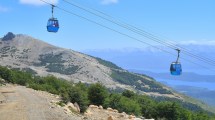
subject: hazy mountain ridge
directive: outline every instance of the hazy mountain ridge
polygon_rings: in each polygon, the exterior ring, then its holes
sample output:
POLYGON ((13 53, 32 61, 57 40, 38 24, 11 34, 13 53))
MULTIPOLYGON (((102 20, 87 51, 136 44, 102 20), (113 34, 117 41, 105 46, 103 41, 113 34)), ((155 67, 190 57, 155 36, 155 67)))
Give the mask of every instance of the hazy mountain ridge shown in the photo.
MULTIPOLYGON (((113 49, 104 49, 84 50, 83 52, 90 55, 96 56, 114 63, 125 69, 148 70, 146 71, 160 72, 160 73, 164 72, 168 72, 171 62, 175 61, 177 57, 177 52, 171 49, 168 49, 168 47, 160 46, 156 47, 161 48, 171 53, 173 54, 171 54, 167 53, 158 49, 151 47, 135 48, 113 49)), ((202 44, 195 42, 191 42, 190 44, 189 40, 187 44, 183 43, 177 46, 181 46, 182 48, 186 48, 186 51, 189 50, 189 53, 196 54, 194 55, 200 56, 204 59, 208 58, 213 60, 215 57, 215 46, 214 42, 211 41, 207 42, 207 41, 202 43, 202 44)), ((206 62, 203 62, 192 57, 185 55, 182 49, 181 55, 181 59, 179 59, 182 64, 183 70, 183 71, 190 72, 198 72, 202 74, 205 74, 201 72, 207 71, 206 72, 211 74, 215 73, 209 69, 214 69, 212 64, 206 64, 206 62), (206 69, 200 66, 204 66, 208 69, 206 69), (197 65, 192 63, 191 62, 197 63, 197 65), (203 69, 204 71, 201 70, 203 69)))
MULTIPOLYGON (((57 47, 44 42, 25 35, 20 34, 18 35, 14 35, 11 40, 9 38, 5 41, 1 40, 0 45, 0 65, 18 69, 21 69, 36 73, 41 76, 51 75, 68 80, 73 80, 71 81, 77 82, 82 81, 80 82, 90 83, 101 82, 106 86, 110 88, 117 88, 134 90, 151 95, 160 96, 164 96, 180 98, 177 94, 172 92, 169 88, 165 87, 162 85, 155 82, 155 80, 147 76, 134 74, 120 68, 114 64, 110 62, 97 58, 93 57, 74 51, 57 47)), ((6 35, 5 37, 10 38, 6 35)))
POLYGON ((141 70, 130 69, 129 71, 131 71, 137 73, 141 73, 139 74, 143 73, 153 77, 156 78, 162 79, 175 80, 190 82, 202 82, 215 83, 214 78, 215 80, 215 75, 202 75, 194 73, 188 72, 183 72, 183 74, 181 76, 175 77, 171 75, 168 73, 158 73, 152 72, 141 70))

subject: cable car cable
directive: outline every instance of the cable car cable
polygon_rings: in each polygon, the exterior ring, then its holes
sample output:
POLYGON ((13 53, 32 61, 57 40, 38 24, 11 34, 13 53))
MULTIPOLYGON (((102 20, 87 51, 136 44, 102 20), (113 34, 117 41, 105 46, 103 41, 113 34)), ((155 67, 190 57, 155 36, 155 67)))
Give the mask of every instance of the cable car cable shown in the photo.
MULTIPOLYGON (((212 64, 215 65, 215 61, 208 58, 202 57, 194 54, 188 51, 187 49, 180 46, 175 45, 171 43, 169 43, 165 41, 163 41, 158 38, 152 34, 145 31, 134 26, 130 25, 126 23, 123 23, 123 24, 109 19, 95 13, 86 9, 87 8, 81 7, 82 6, 66 1, 68 0, 62 0, 65 2, 69 4, 85 11, 96 16, 108 21, 117 25, 131 31, 135 33, 143 36, 147 38, 157 42, 166 46, 172 49, 176 49, 181 48, 184 53, 193 57, 197 59, 208 63, 208 64, 212 64)), ((111 17, 111 16, 97 10, 95 11, 98 12, 104 15, 113 19, 113 17, 111 17)))
MULTIPOLYGON (((150 46, 160 50, 164 52, 168 53, 174 56, 175 56, 174 54, 166 50, 150 44, 142 41, 134 37, 133 37, 121 32, 106 26, 102 24, 87 18, 83 16, 79 15, 67 10, 62 8, 58 6, 54 6, 57 8, 65 12, 73 15, 82 19, 86 20, 90 22, 98 25, 105 28, 115 32, 122 35, 134 40, 135 40, 144 44, 146 44, 150 46)), ((215 70, 212 69, 207 67, 194 62, 182 57, 181 58, 183 59, 197 65, 202 67, 208 70, 212 70, 215 71, 215 70)), ((49 2, 43 0, 39 0, 45 3, 50 4, 49 2)))

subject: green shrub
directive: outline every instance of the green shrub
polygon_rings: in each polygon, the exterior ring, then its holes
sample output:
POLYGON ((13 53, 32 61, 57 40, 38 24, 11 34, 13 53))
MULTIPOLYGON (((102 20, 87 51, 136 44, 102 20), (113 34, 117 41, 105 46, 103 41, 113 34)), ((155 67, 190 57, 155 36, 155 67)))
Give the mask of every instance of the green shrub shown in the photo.
POLYGON ((108 96, 108 92, 106 88, 102 85, 99 83, 95 83, 97 84, 93 84, 89 87, 88 92, 88 98, 91 104, 98 105, 103 105, 105 100, 108 96))
MULTIPOLYGON (((214 114, 206 112, 195 105, 190 103, 183 102, 177 99, 162 97, 157 97, 157 101, 154 100, 146 96, 136 94, 131 91, 126 90, 121 94, 117 93, 113 94, 109 94, 106 88, 102 85, 98 83, 89 86, 85 84, 81 83, 74 84, 70 82, 63 80, 57 78, 52 76, 43 77, 33 76, 28 73, 15 70, 11 70, 0 66, 0 77, 7 82, 15 83, 16 84, 25 85, 33 89, 47 91, 51 93, 61 95, 64 103, 65 102, 71 101, 72 103, 77 102, 79 105, 82 113, 88 108, 89 103, 98 105, 102 105, 106 108, 107 107, 111 107, 120 111, 121 112, 125 112, 129 114, 141 115, 147 118, 151 118, 167 120, 214 120, 214 116, 209 116, 214 114), (161 102, 163 101, 170 101, 168 102, 161 102)), ((121 78, 126 78, 126 76, 121 76, 121 78)))
POLYGON ((126 90, 122 92, 122 95, 126 97, 131 98, 135 96, 135 93, 134 92, 129 90, 126 90))
POLYGON ((83 91, 83 90, 78 87, 72 87, 69 91, 68 96, 69 94, 69 100, 73 103, 77 102, 80 108, 80 112, 82 113, 85 112, 89 104, 88 98, 87 97, 87 93, 83 91))
POLYGON ((12 78, 12 74, 11 70, 10 70, 5 67, 0 66, 0 77, 5 80, 9 82, 13 83, 12 78))
POLYGON ((129 114, 141 115, 141 108, 139 104, 134 100, 130 99, 119 94, 111 94, 109 98, 107 99, 106 99, 105 103, 105 107, 109 107, 108 106, 112 108, 116 109, 120 112, 125 112, 129 114))

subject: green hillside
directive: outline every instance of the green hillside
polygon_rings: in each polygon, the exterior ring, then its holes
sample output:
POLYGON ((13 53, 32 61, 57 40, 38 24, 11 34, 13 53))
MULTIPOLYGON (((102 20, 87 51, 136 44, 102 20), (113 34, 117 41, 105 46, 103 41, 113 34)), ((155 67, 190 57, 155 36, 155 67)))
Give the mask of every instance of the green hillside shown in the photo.
POLYGON ((63 100, 60 104, 64 105, 63 104, 69 101, 73 102, 77 102, 80 106, 82 112, 84 112, 89 104, 102 105, 106 108, 107 107, 111 107, 117 109, 121 112, 125 112, 130 114, 134 114, 138 116, 143 116, 147 118, 163 119, 168 120, 215 120, 214 114, 208 112, 204 110, 199 107, 195 107, 191 110, 184 107, 181 103, 177 101, 173 102, 169 101, 161 101, 159 102, 152 99, 147 96, 143 95, 139 95, 131 91, 126 90, 121 93, 111 93, 102 85, 98 83, 89 85, 87 85, 80 83, 75 84, 64 80, 58 79, 52 76, 42 77, 34 76, 29 73, 20 71, 8 69, 4 67, 0 67, 0 77, 10 83, 24 85, 34 89, 39 90, 47 91, 51 93, 61 95, 63 100))
MULTIPOLYGON (((112 68, 112 72, 111 76, 114 80, 123 84, 134 86, 135 86, 136 89, 139 90, 146 92, 156 92, 160 94, 172 94, 177 91, 172 90, 168 90, 164 88, 162 84, 160 84, 157 82, 151 77, 141 74, 132 73, 124 70, 113 63, 99 58, 96 58, 100 63, 108 67, 112 68), (145 87, 145 86, 149 86, 150 87, 145 87)), ((181 94, 181 96, 185 99, 183 100, 175 98, 163 97, 157 97, 159 96, 153 97, 152 95, 152 99, 153 99, 160 102, 163 101, 172 101, 172 102, 176 101, 182 105, 184 107, 190 110, 198 111, 198 110, 203 108, 204 109, 210 113, 214 114, 215 112, 215 108, 211 107, 204 103, 200 101, 186 96, 181 94)), ((117 91, 121 91, 123 90, 119 90, 117 91)))

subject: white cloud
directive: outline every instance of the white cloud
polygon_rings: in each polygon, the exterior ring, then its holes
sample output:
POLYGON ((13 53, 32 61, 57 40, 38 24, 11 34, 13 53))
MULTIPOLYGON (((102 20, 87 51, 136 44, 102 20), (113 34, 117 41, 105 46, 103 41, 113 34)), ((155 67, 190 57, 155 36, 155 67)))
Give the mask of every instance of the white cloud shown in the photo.
POLYGON ((7 12, 9 9, 5 7, 1 6, 0 7, 0 12, 7 12))
POLYGON ((102 0, 102 2, 101 3, 105 5, 114 4, 118 3, 120 1, 118 0, 102 0))
POLYGON ((188 41, 181 41, 180 40, 179 45, 215 45, 215 41, 213 41, 209 40, 211 41, 207 40, 195 41, 196 40, 192 40, 188 41))
MULTIPOLYGON (((40 0, 19 0, 21 4, 25 4, 34 5, 43 5, 47 3, 45 3, 40 0)), ((54 4, 56 5, 58 2, 58 0, 43 0, 49 3, 54 4)))

